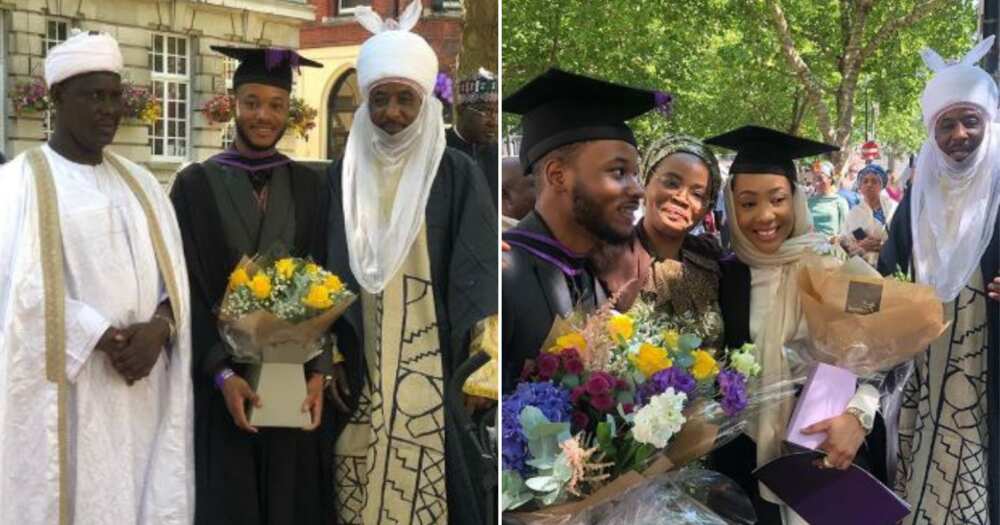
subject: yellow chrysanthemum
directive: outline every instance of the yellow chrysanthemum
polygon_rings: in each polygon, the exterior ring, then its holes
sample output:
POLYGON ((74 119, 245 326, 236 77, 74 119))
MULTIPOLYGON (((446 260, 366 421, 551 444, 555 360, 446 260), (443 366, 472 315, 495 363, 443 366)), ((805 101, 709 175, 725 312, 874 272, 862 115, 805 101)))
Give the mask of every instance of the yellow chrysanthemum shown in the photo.
POLYGON ((551 353, 558 353, 567 348, 574 348, 580 351, 586 350, 587 344, 586 340, 579 332, 572 332, 558 337, 557 338, 554 346, 547 350, 551 353))
POLYGON ((313 263, 308 263, 305 268, 307 274, 311 275, 315 275, 321 271, 321 268, 317 265, 313 263))
POLYGON ((318 309, 327 309, 332 306, 332 302, 330 298, 330 291, 326 286, 320 285, 312 285, 309 290, 307 296, 303 298, 303 304, 311 308, 318 309))
POLYGON ((270 278, 266 275, 262 273, 257 273, 250 283, 251 290, 256 298, 262 300, 270 296, 272 287, 270 278))
POLYGON ((294 273, 296 268, 296 263, 294 259, 290 258, 285 258, 277 261, 275 264, 275 268, 279 276, 285 279, 290 279, 294 273))
POLYGON ((244 267, 239 267, 232 272, 229 278, 229 287, 231 290, 246 284, 250 282, 250 278, 244 267))
POLYGON ((323 286, 327 288, 330 293, 337 293, 341 291, 343 287, 343 283, 338 276, 331 274, 324 279, 323 286))
POLYGON ((702 380, 713 377, 719 373, 719 367, 714 357, 709 352, 702 350, 697 350, 691 354, 694 359, 694 363, 691 369, 692 374, 696 380, 702 380))
POLYGON ((607 328, 610 334, 614 337, 616 341, 620 338, 627 340, 631 338, 634 332, 634 320, 626 314, 616 314, 607 322, 607 328))
POLYGON ((664 348, 655 346, 648 343, 643 343, 639 348, 638 353, 632 356, 632 360, 636 367, 644 376, 648 378, 658 372, 672 366, 672 361, 669 357, 667 352, 664 348))
POLYGON ((665 330, 663 334, 664 343, 668 349, 672 349, 673 350, 677 349, 679 343, 680 335, 676 330, 665 330))

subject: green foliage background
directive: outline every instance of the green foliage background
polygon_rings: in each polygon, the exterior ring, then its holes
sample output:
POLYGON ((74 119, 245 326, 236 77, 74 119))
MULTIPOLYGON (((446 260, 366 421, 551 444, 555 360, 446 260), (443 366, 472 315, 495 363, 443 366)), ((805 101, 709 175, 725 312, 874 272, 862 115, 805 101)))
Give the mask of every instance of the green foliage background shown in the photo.
MULTIPOLYGON (((861 41, 868 43, 885 24, 934 3, 933 9, 921 20, 887 38, 861 67, 861 76, 853 100, 852 145, 864 140, 865 99, 878 106, 877 135, 880 143, 899 154, 916 150, 926 134, 920 121, 919 97, 928 76, 918 50, 929 46, 947 58, 957 58, 974 44, 977 28, 976 2, 966 0, 933 3, 923 0, 697 0, 669 1, 635 0, 503 0, 503 92, 509 94, 551 65, 631 85, 673 92, 675 99, 674 113, 669 121, 654 113, 636 119, 633 124, 641 143, 647 143, 668 131, 704 137, 750 122, 796 132, 821 141, 813 106, 807 104, 796 128, 795 110, 805 103, 805 93, 782 53, 780 41, 768 17, 768 2, 781 2, 797 50, 824 87, 824 99, 834 120, 844 110, 836 107, 834 92, 842 80, 839 65, 850 32, 859 30, 851 25, 852 12, 860 1, 871 7, 861 41)), ((516 126, 516 117, 504 116, 505 129, 516 126)))

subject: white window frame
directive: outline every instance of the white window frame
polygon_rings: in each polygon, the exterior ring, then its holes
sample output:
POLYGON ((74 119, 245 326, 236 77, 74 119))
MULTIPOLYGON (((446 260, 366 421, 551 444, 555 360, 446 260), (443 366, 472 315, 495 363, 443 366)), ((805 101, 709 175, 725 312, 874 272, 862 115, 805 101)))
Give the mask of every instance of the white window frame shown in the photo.
POLYGON ((150 58, 150 68, 153 93, 160 93, 159 97, 163 105, 160 119, 156 122, 162 122, 163 136, 155 135, 156 124, 150 126, 149 139, 151 157, 153 161, 174 162, 182 162, 189 159, 193 148, 191 143, 192 105, 192 42, 188 36, 165 33, 153 33, 151 37, 150 58), (167 96, 170 84, 183 85, 185 109, 183 114, 172 119, 168 116, 170 100, 167 96), (168 57, 185 58, 185 73, 167 72, 168 57), (175 140, 180 139, 184 140, 184 152, 180 155, 168 155, 168 143, 171 139, 175 140), (183 123, 185 128, 184 135, 167 136, 170 120, 183 123), (185 42, 185 53, 183 54, 169 52, 168 43, 172 40, 185 42), (163 39, 163 46, 160 53, 157 53, 156 42, 158 37, 163 39), (157 54, 162 58, 160 72, 155 67, 157 54), (156 153, 158 144, 162 149, 162 153, 156 153))
MULTIPOLYGON (((56 18, 46 18, 45 32, 42 36, 42 51, 43 57, 47 55, 48 51, 53 47, 65 41, 69 36, 69 21, 56 18), (59 30, 60 26, 64 29, 63 33, 66 38, 60 39, 59 30), (53 25, 56 29, 54 38, 51 32, 53 25)), ((43 136, 46 141, 50 139, 54 129, 53 112, 49 110, 44 113, 42 122, 43 136)))
POLYGON ((462 0, 445 0, 441 3, 443 8, 449 10, 461 10, 463 6, 462 5, 462 0))
MULTIPOLYGON (((336 0, 337 8, 336 14, 339 16, 353 15, 359 6, 349 7, 344 7, 342 4, 342 0, 336 0)), ((370 5, 369 3, 364 5, 370 5)))
POLYGON ((227 92, 233 89, 233 79, 235 71, 239 64, 239 63, 236 59, 229 57, 223 57, 223 77, 225 81, 225 88, 227 92))
POLYGON ((226 150, 230 148, 235 140, 236 135, 235 122, 231 121, 222 126, 220 133, 220 144, 222 149, 226 150))

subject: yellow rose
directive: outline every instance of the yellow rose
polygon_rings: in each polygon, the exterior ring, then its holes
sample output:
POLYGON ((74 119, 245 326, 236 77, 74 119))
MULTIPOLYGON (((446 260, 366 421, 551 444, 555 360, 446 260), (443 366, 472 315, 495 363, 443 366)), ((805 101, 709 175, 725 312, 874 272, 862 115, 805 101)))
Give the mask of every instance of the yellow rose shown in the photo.
POLYGON ((269 277, 262 273, 257 273, 251 281, 250 286, 251 290, 256 298, 262 300, 268 298, 271 292, 271 281, 269 277))
POLYGON ((634 320, 627 315, 621 314, 616 314, 608 321, 607 326, 609 333, 613 336, 616 342, 620 339, 627 340, 631 338, 634 332, 634 320))
POLYGON ((587 345, 586 339, 579 332, 573 332, 557 337, 557 338, 554 346, 548 350, 551 353, 558 353, 567 348, 574 348, 581 352, 586 349, 587 345))
POLYGON ((676 330, 667 330, 663 332, 664 345, 665 344, 667 348, 675 350, 677 349, 679 343, 680 335, 676 330))
POLYGON ((321 271, 321 268, 317 265, 313 263, 308 263, 305 268, 308 275, 315 275, 321 271))
POLYGON ((296 266, 295 260, 291 258, 285 258, 275 262, 275 268, 278 275, 285 279, 290 279, 294 273, 296 266))
POLYGON ((312 285, 309 290, 307 296, 303 298, 303 304, 314 309, 327 309, 332 306, 332 302, 330 298, 330 291, 326 286, 320 285, 312 285))
POLYGON ((336 293, 340 292, 343 287, 343 283, 338 276, 331 274, 324 279, 323 286, 329 290, 330 293, 336 293))
POLYGON ((713 356, 708 352, 703 350, 698 350, 691 353, 694 359, 694 363, 691 369, 692 374, 696 380, 703 380, 717 375, 720 371, 717 363, 713 356))
POLYGON ((246 271, 244 267, 239 267, 233 271, 229 278, 229 289, 232 290, 242 285, 247 284, 250 280, 249 276, 246 271))
POLYGON ((662 370, 671 367, 673 363, 665 349, 648 343, 643 343, 639 348, 638 353, 632 356, 631 359, 639 371, 647 378, 662 370))

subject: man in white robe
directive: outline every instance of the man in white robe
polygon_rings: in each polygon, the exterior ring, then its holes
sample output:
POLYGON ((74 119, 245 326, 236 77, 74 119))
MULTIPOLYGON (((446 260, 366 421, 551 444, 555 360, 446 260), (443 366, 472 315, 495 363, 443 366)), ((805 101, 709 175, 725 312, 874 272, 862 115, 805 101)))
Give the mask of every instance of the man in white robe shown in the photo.
POLYGON ((46 145, 24 152, 0 169, 0 371, 0 524, 188 524, 193 518, 193 434, 187 275, 174 211, 161 186, 147 170, 103 148, 113 141, 122 114, 121 81, 122 57, 116 41, 106 34, 80 33, 50 51, 45 64, 46 80, 57 111, 54 135, 46 145))

